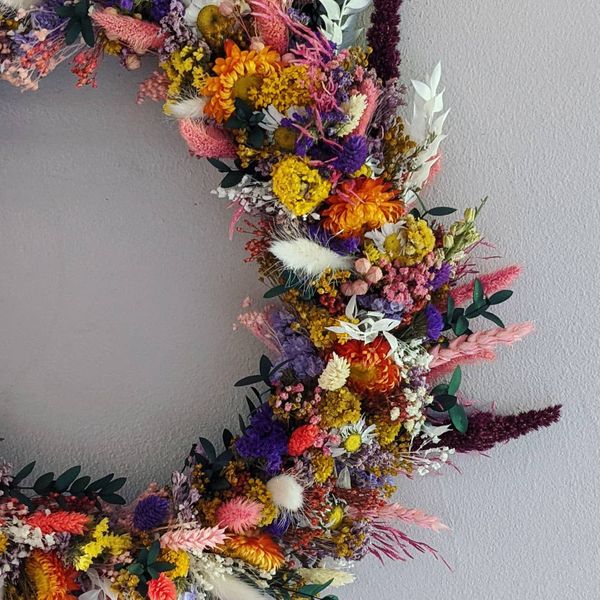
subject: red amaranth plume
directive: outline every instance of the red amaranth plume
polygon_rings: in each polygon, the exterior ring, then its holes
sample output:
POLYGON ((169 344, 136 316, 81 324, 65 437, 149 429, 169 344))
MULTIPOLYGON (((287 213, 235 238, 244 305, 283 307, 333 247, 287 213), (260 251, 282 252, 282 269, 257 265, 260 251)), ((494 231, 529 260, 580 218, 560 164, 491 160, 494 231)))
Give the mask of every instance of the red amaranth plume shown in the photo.
POLYGON ((454 448, 457 453, 478 452, 484 452, 491 449, 496 445, 519 437, 543 427, 547 427, 559 421, 562 405, 557 405, 538 410, 532 410, 512 415, 496 415, 490 412, 478 412, 469 416, 469 424, 467 432, 463 435, 453 430, 443 436, 438 445, 454 448))
POLYGON ((374 68, 378 76, 385 82, 399 77, 400 56, 397 48, 400 36, 399 30, 400 22, 399 10, 403 0, 374 0, 370 27, 367 34, 367 39, 372 51, 369 57, 370 66, 374 68))

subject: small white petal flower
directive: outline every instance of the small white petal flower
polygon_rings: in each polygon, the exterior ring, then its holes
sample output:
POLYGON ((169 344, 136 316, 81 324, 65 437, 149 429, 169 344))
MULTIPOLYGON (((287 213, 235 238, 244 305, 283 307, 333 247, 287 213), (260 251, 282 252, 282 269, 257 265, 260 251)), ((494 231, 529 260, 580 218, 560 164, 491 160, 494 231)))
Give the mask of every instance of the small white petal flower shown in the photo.
POLYGON ((340 357, 334 352, 333 354, 319 378, 319 386, 323 389, 329 391, 334 391, 339 389, 344 386, 350 375, 350 365, 346 358, 340 357))

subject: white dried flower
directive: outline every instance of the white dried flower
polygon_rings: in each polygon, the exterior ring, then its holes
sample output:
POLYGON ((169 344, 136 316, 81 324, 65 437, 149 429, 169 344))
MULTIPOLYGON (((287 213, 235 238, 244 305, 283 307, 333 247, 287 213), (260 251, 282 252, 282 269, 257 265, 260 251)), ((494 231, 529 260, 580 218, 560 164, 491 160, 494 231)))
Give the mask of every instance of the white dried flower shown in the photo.
POLYGON ((335 588, 343 586, 354 582, 355 578, 354 574, 349 572, 336 569, 322 568, 301 568, 296 571, 303 578, 306 583, 321 585, 330 581, 331 581, 331 587, 335 588))
POLYGON ((334 391, 339 389, 344 386, 350 375, 350 363, 344 358, 339 356, 334 352, 320 376, 318 382, 321 388, 328 391, 334 391))
POLYGON ((343 137, 350 134, 358 127, 361 118, 367 107, 367 100, 365 94, 358 93, 353 95, 345 102, 341 106, 342 110, 348 118, 348 120, 340 125, 337 132, 338 136, 343 137))

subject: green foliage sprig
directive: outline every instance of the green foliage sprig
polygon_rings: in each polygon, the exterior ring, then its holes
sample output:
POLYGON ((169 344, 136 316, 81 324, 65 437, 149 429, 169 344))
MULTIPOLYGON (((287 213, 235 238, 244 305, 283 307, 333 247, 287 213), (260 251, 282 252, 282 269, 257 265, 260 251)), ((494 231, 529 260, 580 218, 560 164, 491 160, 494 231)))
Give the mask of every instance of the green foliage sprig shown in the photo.
POLYGON ((54 10, 59 16, 69 20, 65 29, 65 41, 66 45, 70 45, 74 43, 80 35, 88 46, 93 47, 95 43, 95 37, 91 19, 89 15, 89 11, 90 7, 89 0, 79 0, 78 2, 59 6, 54 10))
POLYGON ((139 578, 139 583, 136 590, 145 597, 148 591, 148 582, 154 579, 158 579, 161 573, 171 571, 177 565, 167 562, 158 560, 161 549, 159 540, 155 540, 150 547, 141 549, 134 562, 127 566, 127 571, 139 578))
POLYGON ((431 391, 433 398, 432 408, 439 412, 447 412, 451 422, 457 431, 464 434, 468 428, 468 418, 465 409, 458 403, 457 394, 459 388, 462 380, 462 372, 460 367, 456 367, 449 383, 440 384, 434 387, 431 391))
POLYGON ((247 132, 247 142, 249 146, 255 149, 259 149, 263 146, 265 139, 265 130, 260 125, 264 118, 264 113, 260 112, 254 112, 250 106, 240 98, 234 99, 235 111, 225 123, 225 128, 229 130, 239 130, 247 132))

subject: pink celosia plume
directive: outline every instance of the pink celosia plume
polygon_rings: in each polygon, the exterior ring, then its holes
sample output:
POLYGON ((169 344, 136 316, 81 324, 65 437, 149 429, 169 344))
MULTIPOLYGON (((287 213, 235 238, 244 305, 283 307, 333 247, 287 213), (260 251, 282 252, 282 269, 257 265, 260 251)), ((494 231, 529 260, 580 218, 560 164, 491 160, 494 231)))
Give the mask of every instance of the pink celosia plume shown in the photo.
POLYGON ((66 511, 59 511, 47 514, 41 510, 30 515, 25 521, 29 526, 39 528, 43 534, 60 533, 79 535, 83 534, 90 518, 84 514, 66 511))
POLYGON ((261 518, 262 509, 262 505, 256 502, 243 497, 237 497, 222 504, 217 510, 216 515, 220 525, 238 534, 242 533, 257 526, 261 518))
POLYGON ((366 108, 361 117, 358 125, 353 133, 360 135, 365 135, 369 125, 377 108, 380 91, 378 87, 371 79, 367 78, 360 84, 359 92, 366 97, 366 108))
POLYGON ((496 328, 461 336, 450 342, 446 348, 439 345, 435 346, 430 352, 433 357, 430 367, 434 369, 443 365, 451 361, 461 360, 467 357, 473 356, 485 350, 492 351, 495 346, 500 345, 509 345, 520 340, 534 330, 533 324, 529 322, 511 325, 504 328, 496 328))
POLYGON ((201 158, 236 158, 236 147, 228 133, 221 129, 190 119, 183 119, 179 121, 179 129, 182 136, 185 140, 191 153, 195 156, 201 158))
POLYGON ((269 306, 261 311, 250 311, 239 315, 238 319, 239 323, 245 327, 268 348, 278 355, 281 353, 281 348, 276 335, 269 321, 268 316, 269 306))
POLYGON ((161 540, 161 547, 176 551, 181 550, 189 552, 201 552, 207 549, 215 548, 223 544, 228 538, 223 528, 219 527, 213 527, 211 528, 185 529, 179 529, 170 531, 162 535, 161 540))
POLYGON ((276 0, 250 0, 249 3, 252 9, 259 36, 264 43, 274 49, 282 55, 286 53, 289 41, 288 36, 288 28, 285 20, 282 16, 281 3, 276 0))
POLYGON ((397 520, 401 521, 435 531, 441 531, 450 529, 436 516, 429 515, 418 509, 409 509, 397 503, 393 503, 385 506, 378 510, 379 517, 384 520, 397 520))
POLYGON ((432 380, 451 374, 457 366, 465 364, 470 364, 482 361, 490 362, 496 359, 496 354, 492 351, 488 349, 481 349, 481 350, 472 354, 458 356, 454 359, 443 363, 437 367, 430 370, 428 377, 432 380))
MULTIPOLYGON (((500 290, 505 289, 515 281, 522 272, 521 266, 517 265, 510 265, 510 266, 500 269, 491 273, 479 276, 481 282, 486 295, 490 295, 500 290)), ((455 304, 458 306, 472 299, 474 280, 457 287, 450 292, 455 304)))
POLYGON ((109 8, 104 10, 94 10, 91 16, 96 25, 102 28, 110 39, 117 39, 124 43, 137 53, 142 54, 152 49, 156 49, 160 48, 164 40, 164 36, 158 26, 149 22, 123 15, 118 14, 114 9, 109 8))

